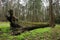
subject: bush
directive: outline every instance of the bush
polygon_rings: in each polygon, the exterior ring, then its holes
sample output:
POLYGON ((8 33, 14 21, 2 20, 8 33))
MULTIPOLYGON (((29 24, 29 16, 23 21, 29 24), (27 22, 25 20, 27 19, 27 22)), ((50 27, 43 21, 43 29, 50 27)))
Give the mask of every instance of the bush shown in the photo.
POLYGON ((55 22, 55 23, 60 24, 60 16, 58 17, 56 17, 55 22))

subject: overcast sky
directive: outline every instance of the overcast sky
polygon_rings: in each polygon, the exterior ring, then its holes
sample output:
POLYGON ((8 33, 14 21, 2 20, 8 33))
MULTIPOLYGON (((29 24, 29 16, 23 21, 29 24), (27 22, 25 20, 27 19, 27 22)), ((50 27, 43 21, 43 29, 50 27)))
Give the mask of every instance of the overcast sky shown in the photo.
POLYGON ((21 0, 20 3, 20 5, 21 3, 24 7, 28 1, 29 0, 21 0))

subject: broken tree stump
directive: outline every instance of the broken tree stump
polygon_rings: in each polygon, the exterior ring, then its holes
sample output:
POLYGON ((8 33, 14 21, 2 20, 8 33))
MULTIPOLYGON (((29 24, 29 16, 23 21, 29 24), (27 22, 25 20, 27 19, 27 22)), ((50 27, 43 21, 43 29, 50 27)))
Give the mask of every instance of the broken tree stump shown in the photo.
POLYGON ((9 15, 11 16, 6 15, 7 20, 10 22, 10 26, 13 33, 12 35, 18 35, 26 31, 30 31, 38 28, 42 28, 49 27, 49 24, 41 24, 32 26, 24 27, 15 22, 15 21, 19 20, 14 16, 13 15, 13 10, 11 8, 9 11, 9 15))

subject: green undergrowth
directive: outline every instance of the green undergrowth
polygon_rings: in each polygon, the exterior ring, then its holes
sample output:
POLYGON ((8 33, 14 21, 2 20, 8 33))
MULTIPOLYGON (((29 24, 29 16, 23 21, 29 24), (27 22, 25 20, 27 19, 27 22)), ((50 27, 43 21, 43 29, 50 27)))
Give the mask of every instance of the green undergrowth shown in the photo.
POLYGON ((60 25, 56 25, 55 28, 48 27, 46 28, 41 28, 30 31, 29 32, 27 31, 19 35, 15 36, 11 35, 11 34, 10 30, 11 32, 9 23, 3 22, 5 23, 0 23, 0 40, 53 40, 53 35, 52 37, 53 33, 55 35, 57 40, 60 38, 60 25), (53 30, 54 30, 54 31, 53 32, 53 30))

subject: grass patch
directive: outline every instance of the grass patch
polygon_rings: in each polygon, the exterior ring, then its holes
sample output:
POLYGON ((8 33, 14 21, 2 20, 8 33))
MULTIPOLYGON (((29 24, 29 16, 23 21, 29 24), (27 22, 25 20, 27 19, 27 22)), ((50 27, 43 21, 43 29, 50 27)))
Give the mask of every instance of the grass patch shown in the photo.
POLYGON ((0 22, 0 28, 10 27, 9 22, 0 22))
POLYGON ((10 27, 9 23, 3 22, 5 23, 0 23, 0 30, 1 28, 0 32, 3 32, 1 33, 0 34, 0 40, 53 40, 52 34, 53 35, 54 34, 52 30, 53 28, 55 31, 55 33, 57 40, 60 38, 60 25, 56 25, 56 27, 54 28, 49 27, 45 28, 41 28, 37 29, 27 32, 27 31, 21 34, 22 35, 14 36, 10 35, 9 31, 10 33, 10 27))

